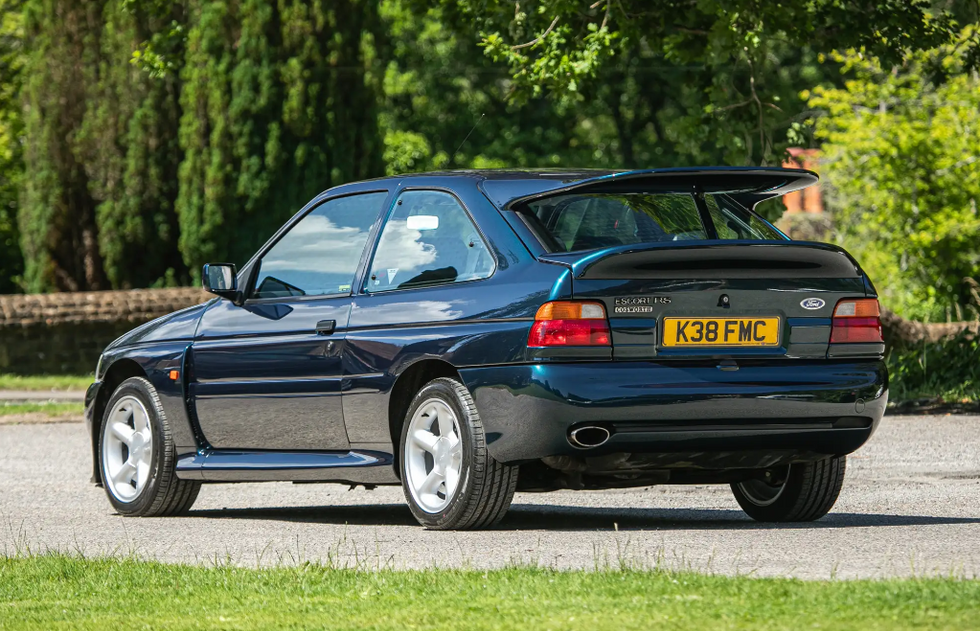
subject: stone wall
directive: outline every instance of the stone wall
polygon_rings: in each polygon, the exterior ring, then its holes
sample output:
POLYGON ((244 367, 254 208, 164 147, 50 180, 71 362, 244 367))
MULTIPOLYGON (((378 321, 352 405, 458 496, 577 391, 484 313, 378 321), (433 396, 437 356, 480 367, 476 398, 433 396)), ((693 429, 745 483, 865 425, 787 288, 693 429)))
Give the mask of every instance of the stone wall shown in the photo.
MULTIPOLYGON (((140 324, 174 311, 207 301, 211 296, 199 288, 64 293, 29 295, 0 295, 0 373, 33 374, 84 374, 93 372, 102 349, 113 340, 140 324)), ((891 345, 902 346, 937 340, 954 335, 965 329, 980 333, 980 323, 972 322, 937 324, 926 324, 905 320, 886 310, 882 315, 886 341, 891 345)))
POLYGON ((94 371, 100 352, 108 343, 140 324, 174 311, 206 301, 211 296, 199 288, 174 288, 168 289, 64 293, 29 295, 0 295, 0 373, 32 374, 89 373, 94 371))

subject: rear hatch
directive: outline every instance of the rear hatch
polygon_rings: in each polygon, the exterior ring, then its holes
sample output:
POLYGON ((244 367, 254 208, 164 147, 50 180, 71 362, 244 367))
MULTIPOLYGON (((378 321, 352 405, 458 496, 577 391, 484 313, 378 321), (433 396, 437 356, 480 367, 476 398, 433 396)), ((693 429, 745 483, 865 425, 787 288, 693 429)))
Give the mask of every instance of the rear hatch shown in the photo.
POLYGON ((541 259, 570 268, 572 298, 602 302, 609 317, 614 359, 729 357, 733 358, 768 357, 822 358, 828 355, 833 311, 839 300, 866 296, 863 275, 847 254, 838 248, 823 243, 706 240, 685 243, 611 248, 596 252, 543 255, 541 259))
POLYGON ((815 183, 817 177, 808 171, 773 169, 715 169, 636 172, 575 182, 503 203, 522 223, 543 251, 536 252, 540 260, 569 268, 573 299, 601 301, 609 317, 614 359, 679 358, 822 358, 839 355, 877 355, 884 349, 881 345, 830 346, 832 317, 839 300, 872 297, 874 292, 856 262, 842 249, 833 245, 792 241, 751 209, 760 201, 815 183))

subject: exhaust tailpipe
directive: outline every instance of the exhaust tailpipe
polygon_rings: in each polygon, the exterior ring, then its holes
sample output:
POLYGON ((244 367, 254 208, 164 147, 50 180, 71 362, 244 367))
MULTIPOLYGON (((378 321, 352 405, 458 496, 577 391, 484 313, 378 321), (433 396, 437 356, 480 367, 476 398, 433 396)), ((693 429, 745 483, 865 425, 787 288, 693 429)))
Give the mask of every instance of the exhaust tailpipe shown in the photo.
POLYGON ((569 434, 569 442, 576 447, 585 448, 592 448, 600 446, 607 442, 611 435, 609 430, 601 426, 587 425, 572 430, 569 434))

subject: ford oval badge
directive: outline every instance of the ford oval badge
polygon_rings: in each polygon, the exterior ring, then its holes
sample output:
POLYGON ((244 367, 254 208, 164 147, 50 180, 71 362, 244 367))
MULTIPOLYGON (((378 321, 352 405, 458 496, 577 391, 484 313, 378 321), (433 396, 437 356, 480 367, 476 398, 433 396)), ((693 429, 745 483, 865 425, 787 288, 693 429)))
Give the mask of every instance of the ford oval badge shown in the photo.
POLYGON ((800 304, 804 309, 811 310, 816 310, 820 309, 826 305, 825 301, 821 299, 817 298, 808 298, 803 300, 800 304))

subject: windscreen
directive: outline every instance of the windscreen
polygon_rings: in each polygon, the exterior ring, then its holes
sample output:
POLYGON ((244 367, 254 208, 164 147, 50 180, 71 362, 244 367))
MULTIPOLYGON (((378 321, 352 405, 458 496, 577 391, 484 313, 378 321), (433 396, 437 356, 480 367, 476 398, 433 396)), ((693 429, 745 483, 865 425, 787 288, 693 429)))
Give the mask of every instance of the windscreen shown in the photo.
POLYGON ((702 210, 694 196, 686 193, 633 193, 621 194, 596 193, 592 194, 569 194, 530 202, 519 211, 550 252, 570 252, 616 246, 656 242, 715 239, 786 240, 781 234, 763 220, 724 195, 705 195, 702 210))

